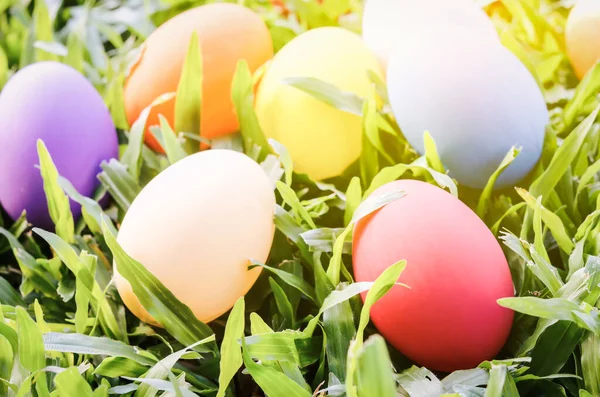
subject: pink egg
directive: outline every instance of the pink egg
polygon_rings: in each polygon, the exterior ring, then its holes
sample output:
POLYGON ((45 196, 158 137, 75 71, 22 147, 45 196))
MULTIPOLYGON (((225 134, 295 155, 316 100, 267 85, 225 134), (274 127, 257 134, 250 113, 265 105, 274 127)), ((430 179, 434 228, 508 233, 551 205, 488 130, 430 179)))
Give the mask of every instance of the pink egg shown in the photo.
POLYGON ((401 260, 407 260, 407 266, 399 280, 410 288, 396 285, 372 308, 371 319, 380 332, 395 348, 414 361, 431 369, 447 372, 474 367, 496 355, 505 343, 512 325, 513 312, 498 305, 497 299, 514 296, 514 289, 507 261, 497 240, 478 216, 459 200, 442 189, 426 183, 412 180, 402 180, 387 184, 373 193, 374 195, 397 189, 403 190, 405 195, 359 221, 355 227, 353 241, 353 264, 356 281, 373 281, 388 267, 401 260))

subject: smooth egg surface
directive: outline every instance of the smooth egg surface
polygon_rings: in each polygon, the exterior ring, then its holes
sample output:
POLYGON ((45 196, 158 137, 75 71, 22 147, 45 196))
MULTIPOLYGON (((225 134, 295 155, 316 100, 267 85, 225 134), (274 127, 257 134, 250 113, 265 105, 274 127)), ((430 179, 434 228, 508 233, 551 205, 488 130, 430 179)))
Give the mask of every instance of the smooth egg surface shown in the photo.
POLYGON ((567 22, 565 33, 566 50, 577 76, 582 79, 585 75, 600 59, 600 0, 579 0, 570 12, 567 22))
POLYGON ((497 188, 512 186, 528 174, 540 159, 549 117, 544 97, 534 78, 518 58, 502 45, 484 45, 479 39, 471 37, 465 29, 451 29, 441 40, 431 35, 424 35, 418 43, 411 41, 400 41, 390 61, 387 76, 388 93, 392 110, 403 133, 410 144, 420 153, 424 153, 423 135, 427 130, 435 140, 440 158, 452 177, 456 178, 459 183, 474 188, 483 188, 512 146, 522 149, 515 161, 502 173, 495 184, 497 188))
POLYGON ((487 45, 493 45, 499 43, 499 38, 496 30, 492 22, 483 10, 472 0, 367 0, 364 8, 362 22, 362 32, 363 38, 368 46, 377 56, 384 68, 387 66, 389 59, 398 40, 405 39, 410 39, 418 42, 421 35, 434 27, 443 27, 438 31, 442 38, 447 26, 450 30, 454 25, 468 29, 471 35, 487 40, 487 45))
POLYGON ((310 30, 296 37, 280 50, 269 65, 257 89, 255 108, 259 122, 266 136, 282 143, 289 151, 294 163, 294 169, 300 173, 305 173, 315 180, 320 180, 340 175, 344 170, 358 158, 361 152, 362 124, 360 116, 339 110, 323 102, 300 89, 287 84, 283 79, 292 78, 315 78, 335 86, 340 90, 353 93, 363 98, 368 97, 372 86, 368 73, 369 69, 378 76, 383 77, 377 60, 358 35, 342 28, 334 27, 323 27, 310 30))
MULTIPOLYGON (((101 171, 100 162, 118 157, 117 134, 110 114, 102 98, 93 85, 79 72, 67 65, 56 62, 38 62, 25 67, 16 73, 8 82, 0 94, 0 203, 12 219, 16 219, 26 209, 28 222, 49 230, 52 226, 39 168, 37 140, 41 138, 51 155, 60 175, 68 179, 82 195, 91 196, 98 184, 97 174, 101 171)), ((76 217, 80 212, 80 206, 71 200, 71 209, 76 217)))
MULTIPOLYGON (((274 189, 262 168, 247 156, 231 150, 213 149, 189 156, 172 165, 149 182, 135 199, 126 214, 116 239, 128 254, 142 264, 202 321, 208 322, 220 316, 232 307, 237 299, 250 289, 260 274, 260 268, 247 269, 251 259, 265 263, 269 254, 275 229, 273 218, 275 205, 274 189)), ((119 273, 116 264, 115 279, 121 298, 129 309, 141 320, 158 325, 135 296, 129 283, 119 273)))
MULTIPOLYGON (((197 33, 202 59, 202 77, 201 136, 211 139, 236 132, 240 128, 231 97, 231 84, 238 62, 243 59, 247 61, 250 71, 253 72, 273 56, 273 46, 271 37, 267 27, 259 15, 244 6, 228 3, 212 3, 188 10, 174 17, 163 24, 146 39, 138 62, 133 66, 125 84, 124 96, 127 117, 130 125, 138 118, 143 109, 150 105, 156 98, 163 94, 177 91, 181 73, 193 32, 197 33)), ((162 114, 174 126, 175 98, 153 107, 147 122, 148 127, 159 124, 158 114, 162 114)), ((146 143, 155 150, 163 152, 161 146, 151 134, 146 133, 146 143)))
POLYGON ((353 237, 353 264, 356 281, 373 281, 388 267, 401 260, 406 260, 407 264, 398 281, 409 287, 396 285, 371 308, 371 319, 381 334, 399 351, 420 365, 436 370, 446 372, 475 367, 485 360, 493 358, 501 349, 508 337, 513 319, 513 312, 500 306, 496 300, 515 295, 508 263, 495 237, 477 215, 458 199, 440 188, 420 181, 400 180, 381 186, 373 195, 398 190, 404 191, 405 195, 364 218, 356 224, 353 237))

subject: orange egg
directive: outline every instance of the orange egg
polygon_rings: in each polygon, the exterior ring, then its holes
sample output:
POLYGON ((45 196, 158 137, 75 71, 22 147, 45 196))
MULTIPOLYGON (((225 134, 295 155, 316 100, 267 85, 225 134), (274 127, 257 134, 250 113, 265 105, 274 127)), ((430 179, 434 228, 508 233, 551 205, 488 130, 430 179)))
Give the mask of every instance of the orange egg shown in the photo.
MULTIPOLYGON (((142 110, 149 105, 160 95, 176 91, 192 34, 196 31, 201 51, 203 79, 201 117, 201 136, 212 139, 236 132, 239 126, 231 98, 231 83, 239 60, 246 59, 252 73, 273 56, 273 46, 269 31, 261 17, 246 7, 229 3, 215 3, 194 8, 180 14, 163 24, 146 39, 139 61, 133 66, 127 79, 124 92, 126 113, 130 125, 138 118, 142 110)), ((158 125, 158 114, 162 114, 173 127, 174 123, 175 98, 153 108, 149 116, 147 126, 158 125)), ((158 151, 163 151, 156 140, 147 130, 146 139, 148 145, 158 151)))
POLYGON ((579 0, 570 12, 566 27, 565 34, 566 47, 568 56, 578 78, 582 79, 585 75, 600 59, 600 0, 579 0))

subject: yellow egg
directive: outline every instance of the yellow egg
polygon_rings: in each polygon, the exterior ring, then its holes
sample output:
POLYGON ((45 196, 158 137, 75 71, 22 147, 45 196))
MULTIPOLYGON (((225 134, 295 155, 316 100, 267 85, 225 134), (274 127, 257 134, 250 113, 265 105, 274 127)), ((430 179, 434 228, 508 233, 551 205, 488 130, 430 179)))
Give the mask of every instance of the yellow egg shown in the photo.
POLYGON ((565 37, 567 53, 577 76, 581 79, 600 59, 600 0, 579 0, 570 12, 567 23, 565 33, 565 37))
MULTIPOLYGON (((201 321, 208 322, 228 311, 239 297, 246 294, 260 274, 260 267, 247 271, 250 259, 265 262, 269 254, 275 229, 273 220, 275 204, 274 189, 262 168, 247 156, 236 151, 215 149, 197 153, 181 160, 160 173, 140 192, 131 205, 122 223, 117 239, 125 251, 149 270, 182 302, 187 305, 201 321)), ((115 265, 115 282, 123 302, 140 320, 158 325, 135 296, 129 283, 119 273, 115 265)))
POLYGON ((361 151, 362 131, 361 117, 339 110, 284 82, 283 79, 295 77, 309 77, 319 79, 335 86, 344 91, 353 93, 364 98, 369 94, 372 84, 368 75, 368 69, 383 78, 378 61, 358 35, 338 27, 324 27, 311 30, 296 37, 277 53, 263 76, 257 91, 256 100, 256 111, 259 122, 267 137, 273 138, 283 144, 289 151, 293 160, 295 171, 307 174, 315 180, 321 180, 339 175, 359 157, 361 151))

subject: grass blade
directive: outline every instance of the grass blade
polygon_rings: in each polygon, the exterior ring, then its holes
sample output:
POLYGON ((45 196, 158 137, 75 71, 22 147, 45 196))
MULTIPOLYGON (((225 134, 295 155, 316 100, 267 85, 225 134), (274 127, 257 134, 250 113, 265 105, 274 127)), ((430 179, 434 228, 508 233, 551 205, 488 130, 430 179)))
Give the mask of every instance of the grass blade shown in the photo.
POLYGON ((266 395, 272 396, 299 397, 311 397, 311 393, 306 390, 295 382, 287 377, 284 373, 278 371, 273 368, 260 365, 256 363, 250 357, 246 345, 245 338, 242 338, 242 343, 243 361, 247 370, 255 381, 266 395))
POLYGON ((174 132, 171 128, 167 120, 163 115, 159 115, 160 125, 161 130, 164 143, 164 149, 170 164, 174 164, 178 161, 186 157, 188 155, 181 146, 174 132))
POLYGON ((347 353, 351 342, 356 335, 356 331, 352 309, 349 301, 344 301, 328 309, 323 312, 323 326, 326 336, 326 352, 329 371, 335 375, 342 384, 345 380, 346 372, 347 353))
POLYGON ((78 257, 73 248, 58 236, 54 234, 35 227, 33 231, 44 239, 54 250, 61 260, 69 269, 81 282, 80 286, 84 286, 87 292, 94 311, 100 319, 100 323, 107 334, 110 336, 123 341, 127 341, 127 336, 125 330, 120 327, 112 310, 110 305, 98 283, 90 271, 86 268, 82 262, 82 256, 78 257))
POLYGON ((316 303, 315 291, 313 287, 302 278, 289 272, 263 264, 252 259, 252 267, 259 266, 271 272, 279 277, 283 282, 292 287, 301 293, 312 301, 316 303))
POLYGON ((80 374, 77 367, 72 367, 56 375, 54 380, 57 390, 61 396, 93 397, 92 389, 86 380, 83 379, 80 374))
POLYGON ((385 340, 381 336, 376 334, 367 339, 362 350, 358 355, 357 380, 357 393, 358 397, 368 397, 372 396, 385 397, 394 397, 397 395, 396 388, 396 383, 394 379, 394 374, 385 340))
POLYGON ((243 296, 236 301, 227 322, 221 348, 221 355, 219 381, 219 388, 217 393, 217 397, 224 397, 229 384, 243 363, 241 347, 236 340, 244 338, 244 310, 245 306, 243 296))
POLYGON ((4 277, 0 277, 0 303, 7 305, 16 306, 25 306, 25 303, 22 298, 12 286, 4 277))
POLYGON ((556 186, 568 168, 576 157, 600 111, 600 105, 578 126, 574 129, 559 148, 553 157, 547 169, 531 184, 530 191, 531 195, 536 198, 541 196, 546 200, 551 192, 556 186))
POLYGON ((425 397, 434 396, 439 396, 443 394, 444 390, 441 382, 432 372, 425 368, 421 368, 414 366, 397 376, 397 381, 410 396, 425 397))
POLYGON ((62 238, 69 243, 74 243, 74 222, 69 203, 69 199, 59 186, 58 179, 59 175, 55 165, 43 141, 38 139, 37 144, 37 148, 40 164, 40 171, 43 179, 44 191, 46 195, 50 216, 55 225, 56 233, 62 238))
POLYGON ((581 359, 582 373, 585 383, 586 389, 593 395, 600 395, 600 336, 591 334, 583 341, 581 346, 582 354, 581 359))
POLYGON ((46 365, 44 346, 41 332, 37 325, 23 307, 16 307, 17 322, 18 348, 19 359, 23 367, 32 372, 43 369, 46 365))
POLYGON ((363 114, 363 109, 364 99, 351 92, 343 91, 334 85, 313 77, 287 77, 282 82, 301 90, 315 98, 333 107, 342 111, 360 116, 363 114))
POLYGON ((287 322, 289 327, 293 328, 295 325, 295 310, 292 306, 288 298, 283 290, 279 285, 273 278, 269 277, 269 283, 273 292, 276 304, 279 312, 287 322))
POLYGON ((501 162, 498 167, 490 177, 479 199, 477 207, 477 213, 479 217, 483 219, 488 211, 493 189, 496 182, 498 178, 502 173, 516 158, 520 152, 520 150, 513 147, 507 154, 501 162))
POLYGON ((492 368, 490 372, 490 376, 485 395, 485 397, 502 397, 506 379, 508 375, 507 369, 506 365, 492 365, 492 368))
POLYGON ((235 73, 232 82, 232 99, 240 126, 240 131, 243 141, 246 154, 251 154, 256 146, 260 149, 259 161, 263 157, 272 153, 272 149, 261 128, 254 110, 253 103, 253 85, 252 76, 247 61, 243 59, 237 62, 235 73))
MULTIPOLYGON (((197 33, 194 31, 189 42, 188 51, 185 59, 177 89, 175 104, 175 116, 174 129, 178 132, 186 132, 200 134, 200 128, 201 116, 200 111, 202 103, 203 72, 201 51, 198 40, 197 33)), ((190 149, 195 148, 192 152, 198 151, 200 145, 190 144, 194 141, 189 141, 187 145, 190 149)))
POLYGON ((148 366, 153 365, 157 360, 147 353, 141 354, 139 349, 121 342, 104 337, 98 337, 79 334, 71 334, 50 332, 43 335, 43 343, 46 350, 67 353, 72 353, 88 355, 99 355, 113 357, 120 357, 129 359, 139 364, 148 366))

